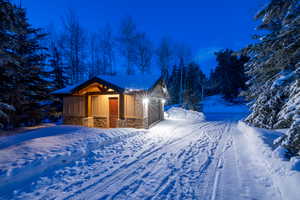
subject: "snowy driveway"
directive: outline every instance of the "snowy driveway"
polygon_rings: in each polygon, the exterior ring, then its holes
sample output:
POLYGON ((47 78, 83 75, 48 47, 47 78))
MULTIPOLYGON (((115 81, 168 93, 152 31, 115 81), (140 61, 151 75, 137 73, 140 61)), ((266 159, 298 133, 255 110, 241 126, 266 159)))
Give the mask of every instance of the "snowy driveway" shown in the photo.
POLYGON ((46 176, 34 180, 30 187, 26 186, 18 188, 14 193, 13 198, 18 199, 168 199, 172 200, 179 199, 199 199, 203 200, 228 199, 281 199, 280 193, 276 186, 269 177, 268 171, 263 163, 257 162, 254 155, 248 152, 247 140, 238 130, 235 122, 215 121, 203 121, 199 122, 180 120, 167 120, 158 124, 147 132, 143 132, 92 151, 82 158, 64 167, 48 172, 46 176))

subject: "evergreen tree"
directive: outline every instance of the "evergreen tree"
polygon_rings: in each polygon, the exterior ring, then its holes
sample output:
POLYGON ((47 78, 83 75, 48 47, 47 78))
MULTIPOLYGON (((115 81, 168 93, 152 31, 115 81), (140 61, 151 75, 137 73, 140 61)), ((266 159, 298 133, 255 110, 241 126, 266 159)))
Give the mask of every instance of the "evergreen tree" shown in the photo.
POLYGON ((225 99, 232 101, 232 100, 238 96, 240 92, 246 88, 245 85, 246 77, 244 73, 244 64, 248 61, 248 57, 244 56, 237 57, 232 50, 226 50, 218 52, 216 54, 218 65, 215 70, 215 71, 211 73, 210 82, 212 90, 223 95, 225 99))
POLYGON ((186 66, 184 64, 182 60, 179 66, 175 65, 174 64, 172 72, 169 78, 167 84, 169 93, 171 98, 169 102, 171 104, 179 104, 189 109, 195 110, 199 110, 198 106, 203 96, 203 87, 206 81, 206 77, 197 64, 193 62, 186 66))
POLYGON ((179 66, 174 65, 173 68, 171 75, 169 77, 167 84, 168 89, 170 96, 169 104, 177 104, 179 103, 179 99, 180 83, 180 71, 178 67, 179 66))
POLYGON ((199 110, 200 108, 198 107, 201 100, 204 95, 203 93, 203 89, 206 79, 206 78, 203 72, 201 71, 200 66, 195 63, 190 63, 187 68, 187 70, 185 78, 185 83, 184 100, 184 104, 185 104, 187 108, 194 110, 199 110))
POLYGON ((15 108, 15 112, 9 113, 10 119, 10 126, 15 126, 36 124, 41 121, 45 114, 45 108, 43 103, 49 96, 49 83, 45 78, 47 75, 43 67, 46 55, 43 53, 45 49, 40 44, 41 39, 45 36, 39 29, 35 29, 30 26, 27 21, 26 14, 23 8, 19 8, 7 1, 0 1, 1 18, 6 19, 5 21, 1 21, 1 52, 5 52, 3 53, 0 60, 1 72, 1 82, 0 86, 1 92, 1 101, 13 106, 15 108))
POLYGON ((247 73, 250 78, 248 82, 249 89, 246 94, 247 98, 253 102, 251 109, 252 113, 247 117, 246 121, 257 126, 267 128, 289 128, 288 136, 283 140, 283 144, 287 147, 291 155, 300 154, 299 110, 300 106, 300 66, 299 62, 300 58, 299 50, 300 40, 300 20, 299 22, 300 7, 299 0, 271 0, 267 6, 256 15, 256 19, 261 19, 261 23, 257 28, 267 30, 263 36, 255 36, 261 40, 257 43, 249 46, 243 50, 250 56, 250 60, 246 66, 247 73))
POLYGON ((9 115, 14 110, 13 106, 9 104, 7 97, 5 96, 6 92, 10 91, 14 89, 12 82, 11 76, 14 72, 14 69, 9 67, 11 63, 15 63, 15 56, 14 52, 12 48, 16 45, 16 41, 14 39, 14 32, 18 30, 17 24, 20 23, 18 18, 16 14, 16 7, 6 0, 0 0, 0 90, 1 94, 0 99, 0 124, 2 128, 10 119, 9 115))
MULTIPOLYGON (((49 75, 52 83, 51 86, 51 91, 54 91, 63 88, 67 85, 68 79, 67 75, 66 74, 67 69, 66 71, 62 58, 62 52, 59 51, 59 49, 58 45, 56 41, 50 41, 49 54, 49 59, 48 59, 51 70, 50 69, 49 75)), ((48 114, 49 118, 53 120, 56 120, 61 117, 61 116, 63 109, 63 104, 62 99, 61 97, 51 96, 51 100, 49 105, 48 114)))

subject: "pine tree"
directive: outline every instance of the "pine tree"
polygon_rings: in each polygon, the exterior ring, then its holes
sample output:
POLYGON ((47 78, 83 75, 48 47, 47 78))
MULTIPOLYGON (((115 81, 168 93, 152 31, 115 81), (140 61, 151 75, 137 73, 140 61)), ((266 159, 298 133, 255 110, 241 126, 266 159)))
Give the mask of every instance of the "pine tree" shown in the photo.
POLYGON ((225 99, 232 101, 238 96, 240 92, 246 88, 245 85, 246 77, 244 71, 244 64, 248 61, 248 57, 244 56, 243 55, 239 57, 231 50, 226 49, 226 50, 215 53, 217 58, 218 65, 215 70, 211 73, 210 84, 211 90, 214 90, 215 93, 219 93, 223 95, 225 99))
MULTIPOLYGON (((50 41, 49 54, 49 56, 48 61, 51 69, 49 72, 49 79, 50 77, 52 83, 51 86, 51 91, 54 91, 63 88, 67 85, 68 81, 67 73, 66 72, 67 70, 64 65, 62 58, 62 54, 59 50, 57 43, 57 41, 50 41)), ((63 108, 62 98, 60 97, 51 96, 49 100, 49 104, 48 113, 49 118, 53 120, 56 120, 61 117, 62 112, 63 108)))
POLYGON ((17 25, 20 21, 16 14, 16 7, 6 0, 0 0, 0 90, 1 94, 0 99, 0 126, 2 127, 8 123, 10 119, 9 115, 15 110, 8 100, 5 94, 9 91, 14 90, 13 81, 10 76, 14 73, 15 69, 10 67, 10 63, 15 63, 15 56, 14 52, 12 48, 16 45, 14 38, 14 32, 20 29, 17 25))
POLYGON ((206 78, 203 72, 201 71, 200 66, 195 63, 190 63, 187 68, 187 70, 185 78, 185 84, 184 99, 184 103, 188 109, 194 110, 198 110, 199 112, 199 104, 202 99, 203 95, 203 89, 206 79, 206 78))
POLYGON ((179 99, 180 81, 180 72, 179 68, 175 65, 174 64, 173 69, 171 75, 169 77, 167 84, 168 89, 170 96, 169 104, 179 104, 179 99))
POLYGON ((0 60, 1 70, 1 101, 13 106, 15 108, 15 112, 9 113, 11 126, 28 125, 37 123, 41 121, 45 114, 44 100, 47 100, 49 92, 48 89, 49 84, 45 78, 47 74, 43 68, 46 55, 43 53, 45 49, 40 44, 41 39, 46 35, 40 33, 40 29, 35 29, 30 26, 27 21, 24 9, 11 4, 10 1, 0 1, 0 10, 4 11, 0 16, 8 21, 1 21, 1 46, 0 51, 4 53, 0 60), (8 20, 12 18, 12 22, 8 20), (6 38, 5 42, 2 38, 6 38))
POLYGON ((261 23, 258 27, 258 29, 268 30, 263 36, 255 36, 261 40, 257 44, 251 45, 243 50, 250 56, 250 60, 246 65, 246 70, 250 79, 248 83, 249 88, 246 94, 247 98, 253 102, 251 108, 252 112, 245 121, 260 127, 271 128, 289 128, 288 136, 283 140, 283 144, 287 147, 291 155, 300 154, 300 135, 299 126, 300 88, 300 62, 299 64, 300 56, 299 52, 300 40, 300 20, 299 22, 300 7, 299 0, 271 0, 269 4, 256 15, 256 19, 261 19, 261 23))

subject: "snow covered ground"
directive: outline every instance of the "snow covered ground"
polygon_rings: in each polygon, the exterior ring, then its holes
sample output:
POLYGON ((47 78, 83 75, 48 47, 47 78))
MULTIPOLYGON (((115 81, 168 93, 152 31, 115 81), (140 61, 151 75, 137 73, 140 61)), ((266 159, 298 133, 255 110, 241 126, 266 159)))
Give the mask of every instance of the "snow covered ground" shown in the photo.
POLYGON ((228 102, 223 99, 221 95, 216 95, 212 96, 206 97, 203 103, 203 111, 205 114, 207 120, 221 120, 219 121, 226 120, 239 120, 248 115, 249 109, 246 105, 242 104, 235 104, 228 102))
POLYGON ((61 126, 51 127, 13 136, 0 138, 0 199, 167 199, 199 199, 203 200, 234 199, 282 200, 289 199, 299 199, 300 191, 297 187, 300 182, 300 174, 291 162, 283 161, 272 152, 272 141, 281 135, 280 133, 268 132, 252 128, 236 120, 242 116, 243 110, 229 111, 224 111, 226 106, 214 104, 224 108, 220 110, 205 110, 206 120, 202 114, 182 110, 177 108, 172 110, 168 113, 169 119, 165 120, 148 130, 124 129, 112 129, 108 130, 71 126, 61 126))

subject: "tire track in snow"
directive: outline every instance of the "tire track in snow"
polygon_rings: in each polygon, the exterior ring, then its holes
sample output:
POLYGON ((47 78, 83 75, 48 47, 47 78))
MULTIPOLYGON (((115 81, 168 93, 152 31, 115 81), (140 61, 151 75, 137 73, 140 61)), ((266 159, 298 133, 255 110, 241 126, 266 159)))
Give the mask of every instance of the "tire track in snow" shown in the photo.
MULTIPOLYGON (((165 148, 171 146, 169 145, 174 145, 178 143, 182 143, 181 142, 180 140, 184 140, 185 138, 185 137, 189 136, 194 135, 190 133, 192 132, 190 132, 185 135, 184 136, 184 137, 178 138, 174 140, 174 139, 170 141, 171 140, 169 140, 162 145, 161 145, 158 147, 160 151, 162 148, 160 147, 164 147, 165 148)), ((207 123, 208 124, 199 126, 199 124, 195 126, 198 132, 199 130, 200 129, 205 127, 206 129, 207 125, 212 125, 207 123)), ((140 156, 138 160, 137 158, 137 162, 140 162, 141 161, 141 157, 140 156)), ((150 153, 146 154, 148 158, 149 155, 153 155, 151 154, 153 153, 149 154, 150 153)), ((158 149, 154 149, 156 150, 153 150, 156 154, 157 150, 158 149)), ((145 156, 145 154, 143 153, 141 154, 145 156)), ((162 187, 162 185, 159 186, 162 187)), ((142 158, 144 158, 143 156, 142 158)))
MULTIPOLYGON (((207 153, 207 159, 201 164, 200 169, 199 171, 192 170, 192 162, 186 162, 189 160, 193 160, 198 155, 201 150, 203 150, 203 146, 208 147, 207 138, 208 140, 208 135, 206 134, 202 134, 201 139, 196 142, 193 144, 188 145, 192 148, 187 149, 189 150, 188 151, 184 151, 187 156, 182 162, 182 166, 178 169, 182 169, 184 170, 179 170, 177 177, 181 177, 179 178, 178 178, 177 182, 172 180, 166 187, 167 189, 169 185, 173 186, 172 188, 183 188, 184 191, 180 193, 180 198, 178 199, 184 199, 188 198, 191 199, 195 199, 199 198, 195 189, 195 187, 196 189, 198 184, 196 180, 200 177, 203 172, 208 168, 211 163, 213 156, 213 151, 206 151, 207 153), (204 140, 205 144, 206 145, 203 145, 197 146, 201 140, 204 140), (175 183, 177 183, 180 182, 180 187, 174 187, 174 182, 175 183), (189 155, 190 152, 193 152, 193 155, 189 155), (195 147, 196 151, 192 149, 195 147), (186 163, 190 164, 186 166, 186 163), (205 136, 205 138, 202 137, 205 136)), ((159 197, 156 199, 174 199, 172 196, 168 198, 168 194, 164 193, 158 193, 160 194, 154 197, 159 197)), ((167 192, 169 193, 173 192, 171 190, 167 192)), ((180 156, 180 158, 182 154, 181 152, 180 156)), ((210 139, 211 141, 211 136, 210 139)))
MULTIPOLYGON (((139 135, 116 144, 110 145, 95 153, 92 158, 88 157, 83 161, 90 162, 88 166, 81 169, 84 171, 74 172, 76 181, 68 180, 61 185, 56 186, 58 192, 60 187, 66 190, 62 194, 62 199, 77 199, 81 197, 99 198, 108 199, 114 198, 116 199, 128 196, 132 196, 139 197, 145 188, 155 187, 154 197, 146 193, 144 197, 154 198, 165 197, 168 199, 174 199, 179 198, 185 191, 189 191, 184 195, 199 198, 198 184, 197 180, 205 175, 214 158, 214 147, 222 135, 224 123, 220 122, 205 122, 188 124, 175 122, 177 123, 170 126, 173 128, 167 131, 174 134, 164 138, 159 135, 156 139, 152 139, 150 134, 139 135), (156 181, 147 184, 143 179, 150 180, 152 175, 158 178, 160 184, 156 181), (168 166, 165 174, 161 172, 160 167, 168 166), (105 189, 109 190, 114 186, 114 193, 106 193, 105 189), (126 152, 132 148, 132 154, 126 152), (70 186, 65 188, 65 183, 70 186), (108 151, 112 151, 110 156, 108 151), (111 169, 107 168, 110 164, 111 169), (76 179, 76 173, 79 173, 76 179)), ((49 196, 46 189, 44 197, 50 198, 53 186, 47 186, 49 189, 49 196)), ((64 171, 71 171, 72 167, 64 171)), ((57 183, 53 182, 54 186, 57 183)))
MULTIPOLYGON (((67 199, 70 199, 75 197, 75 196, 87 191, 91 189, 99 184, 103 182, 109 182, 107 185, 103 183, 101 186, 102 187, 110 186, 114 184, 116 180, 122 179, 123 174, 117 175, 120 173, 124 170, 126 169, 127 174, 128 173, 129 167, 133 166, 147 158, 153 154, 159 152, 162 148, 166 148, 168 146, 173 145, 177 143, 181 143, 179 142, 187 137, 191 135, 190 134, 189 132, 184 135, 184 136, 177 138, 174 139, 173 137, 169 138, 166 142, 158 145, 156 149, 152 150, 153 146, 143 151, 138 155, 130 162, 122 165, 111 173, 97 180, 97 181, 67 197, 67 199), (111 177, 113 177, 112 178, 111 182, 107 180, 111 177)), ((190 126, 199 128, 200 129, 205 128, 208 126, 212 126, 212 124, 207 122, 203 123, 198 123, 190 125, 190 126)), ((179 131, 177 129, 181 130, 179 132, 184 131, 180 129, 185 129, 184 125, 179 123, 170 131, 174 132, 176 129, 177 133, 179 131)), ((131 170, 135 172, 135 168, 131 170)))

